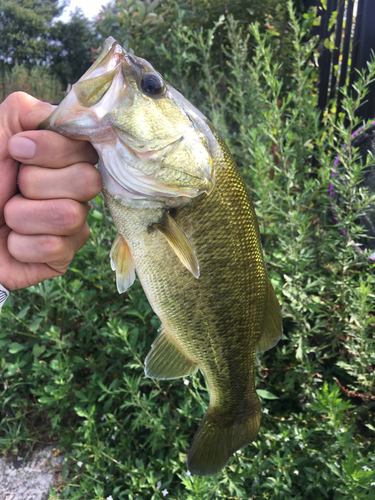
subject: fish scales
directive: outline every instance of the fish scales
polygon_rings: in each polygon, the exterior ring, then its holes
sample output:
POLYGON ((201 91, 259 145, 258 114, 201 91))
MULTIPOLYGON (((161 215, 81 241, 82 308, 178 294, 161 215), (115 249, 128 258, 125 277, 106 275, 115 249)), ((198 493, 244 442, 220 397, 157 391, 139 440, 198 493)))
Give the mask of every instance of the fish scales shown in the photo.
MULTIPOLYGON (((239 356, 232 356, 236 341, 242 346, 244 361, 248 363, 248 349, 254 353, 256 341, 260 334, 265 307, 260 308, 257 302, 265 296, 266 274, 259 241, 255 217, 251 202, 231 156, 228 155, 228 163, 217 172, 216 186, 210 196, 201 195, 179 211, 175 218, 195 246, 201 269, 200 280, 196 280, 187 269, 183 267, 163 236, 155 231, 150 234, 149 227, 160 218, 159 214, 147 212, 142 219, 137 211, 122 207, 112 208, 115 224, 130 246, 138 275, 154 310, 162 321, 166 329, 192 360, 200 366, 205 374, 211 389, 219 386, 221 395, 227 379, 220 376, 225 369, 224 364, 232 365, 229 371, 234 384, 242 383, 242 377, 238 377, 236 373, 239 356), (205 356, 206 352, 221 357, 220 370, 215 361, 215 356, 205 356), (228 226, 232 237, 228 240, 228 226), (252 304, 249 296, 256 297, 252 304), (253 272, 254 264, 258 269, 253 272), (244 338, 251 340, 244 343, 244 338)), ((111 208, 117 202, 106 193, 107 202, 111 208)))
MULTIPOLYGON (((68 136, 90 139, 98 150, 103 178, 103 193, 119 234, 111 251, 112 263, 117 272, 119 292, 131 285, 135 269, 151 305, 163 324, 145 362, 147 376, 158 378, 175 378, 191 374, 199 367, 206 378, 210 395, 209 407, 191 445, 187 458, 189 471, 199 475, 214 475, 224 467, 233 452, 251 442, 259 431, 261 405, 255 389, 254 374, 255 352, 271 348, 281 336, 281 316, 279 306, 266 271, 254 208, 236 164, 225 143, 206 119, 196 114, 179 115, 179 108, 171 107, 177 123, 188 124, 192 117, 196 119, 195 132, 209 152, 210 158, 191 173, 184 167, 173 170, 175 162, 182 165, 191 148, 188 128, 186 145, 183 136, 165 149, 164 136, 170 137, 173 129, 165 114, 171 106, 171 101, 162 102, 158 108, 167 126, 148 123, 147 114, 142 116, 142 95, 135 93, 132 103, 139 103, 133 115, 129 105, 125 114, 117 108, 109 114, 112 126, 122 141, 133 141, 120 156, 127 156, 133 150, 130 160, 142 173, 141 182, 149 182, 151 174, 163 183, 169 182, 180 196, 171 196, 161 204, 159 193, 148 197, 122 195, 108 175, 111 168, 114 176, 118 175, 113 150, 122 147, 112 133, 101 142, 87 132, 87 119, 84 133, 77 136, 77 124, 70 130, 60 115, 49 122, 50 128, 68 136), (161 144, 166 152, 159 164, 157 174, 153 173, 149 162, 137 167, 137 161, 156 154, 149 144, 161 144), (191 195, 185 186, 204 186, 201 193, 191 195), (129 140, 124 115, 134 126, 129 140), (138 134, 146 136, 144 143, 134 139, 138 134), (134 153, 133 147, 140 149, 141 153, 134 153)), ((107 52, 119 50, 111 38, 107 52)), ((126 74, 129 82, 133 74, 126 65, 126 74)), ((193 146, 197 146, 197 137, 193 135, 193 146)), ((147 109, 154 104, 149 99, 147 109)))

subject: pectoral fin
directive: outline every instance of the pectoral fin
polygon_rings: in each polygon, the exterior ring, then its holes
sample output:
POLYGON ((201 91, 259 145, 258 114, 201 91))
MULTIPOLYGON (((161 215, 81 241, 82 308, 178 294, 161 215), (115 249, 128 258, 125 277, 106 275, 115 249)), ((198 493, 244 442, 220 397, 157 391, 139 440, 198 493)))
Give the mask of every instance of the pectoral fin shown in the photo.
POLYGON ((153 228, 159 230, 165 237, 184 266, 198 279, 200 274, 198 261, 193 248, 189 240, 182 229, 172 217, 167 212, 160 223, 153 224, 153 228))
POLYGON ((125 292, 134 282, 135 278, 135 271, 129 247, 126 241, 121 235, 117 234, 112 246, 110 253, 111 264, 112 270, 116 271, 116 280, 117 288, 120 294, 125 292))
POLYGON ((162 325, 159 331, 160 332, 152 345, 151 349, 146 358, 145 363, 145 372, 146 376, 156 379, 172 379, 187 376, 197 371, 198 367, 197 364, 187 358, 183 352, 173 343, 170 337, 162 325))
POLYGON ((282 318, 279 304, 271 283, 268 280, 267 289, 267 296, 265 310, 265 317, 263 331, 256 345, 256 352, 263 352, 275 346, 281 337, 282 333, 282 318))

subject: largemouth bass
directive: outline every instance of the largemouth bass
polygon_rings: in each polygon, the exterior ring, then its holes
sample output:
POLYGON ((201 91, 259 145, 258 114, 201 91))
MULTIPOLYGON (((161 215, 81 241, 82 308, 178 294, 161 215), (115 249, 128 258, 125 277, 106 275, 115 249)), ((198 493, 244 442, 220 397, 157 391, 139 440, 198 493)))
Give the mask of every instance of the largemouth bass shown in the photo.
POLYGON ((99 155, 104 197, 118 231, 110 253, 112 267, 116 272, 118 290, 121 294, 133 283, 136 271, 150 303, 162 322, 159 333, 145 361, 145 375, 157 379, 170 379, 187 376, 201 369, 209 386, 210 404, 189 450, 186 464, 192 473, 204 476, 215 475, 226 465, 232 453, 253 441, 259 432, 261 405, 255 389, 254 376, 255 353, 273 347, 281 337, 282 323, 280 308, 266 271, 254 208, 233 158, 212 124, 161 76, 148 62, 125 51, 111 36, 98 59, 76 84, 59 106, 41 126, 73 138, 91 141, 99 155))

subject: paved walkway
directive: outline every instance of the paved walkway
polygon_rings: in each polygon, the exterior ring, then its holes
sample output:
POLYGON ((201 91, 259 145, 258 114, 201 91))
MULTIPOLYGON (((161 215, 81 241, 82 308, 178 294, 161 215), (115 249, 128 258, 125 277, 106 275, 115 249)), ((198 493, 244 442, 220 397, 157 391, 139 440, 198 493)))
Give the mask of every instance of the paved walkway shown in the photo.
POLYGON ((28 457, 26 463, 23 463, 24 459, 20 457, 14 457, 10 458, 0 457, 0 500, 48 500, 49 496, 49 488, 53 486, 58 472, 62 470, 63 456, 54 457, 52 446, 40 450, 28 457))

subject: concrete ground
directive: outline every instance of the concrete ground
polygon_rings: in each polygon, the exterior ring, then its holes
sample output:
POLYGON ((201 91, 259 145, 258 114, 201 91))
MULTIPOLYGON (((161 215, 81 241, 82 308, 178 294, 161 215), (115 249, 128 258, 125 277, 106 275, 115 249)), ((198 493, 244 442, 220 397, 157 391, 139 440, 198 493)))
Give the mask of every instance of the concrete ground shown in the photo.
POLYGON ((10 458, 0 457, 0 500, 48 500, 49 496, 49 488, 53 486, 61 469, 62 471, 64 457, 60 455, 52 446, 39 450, 28 456, 26 460, 21 457, 12 457, 10 458))

